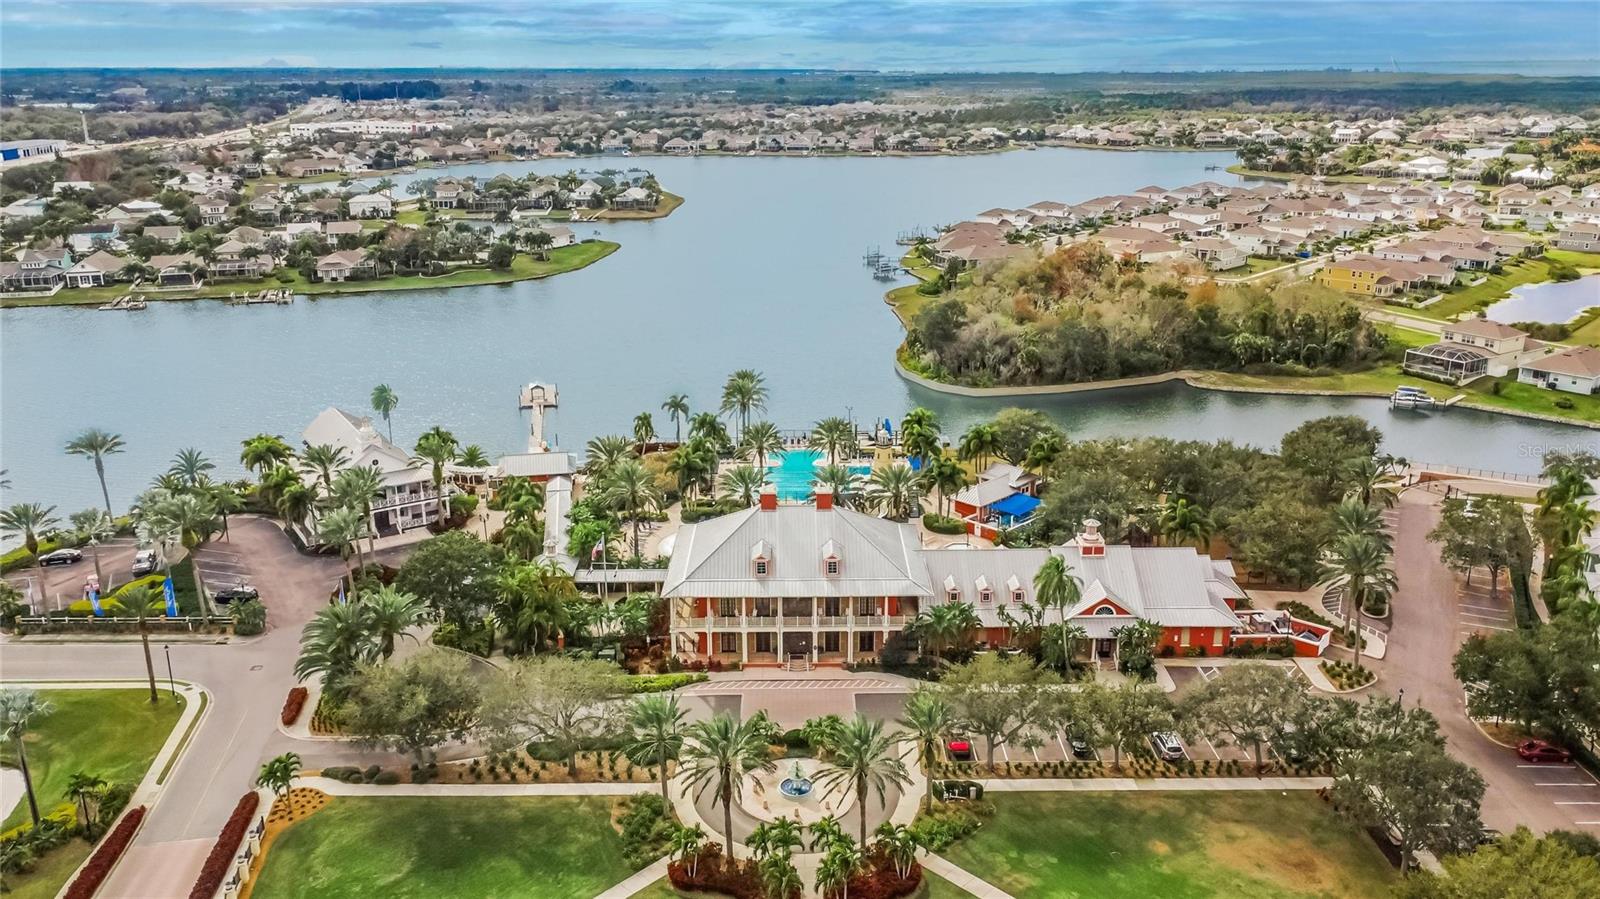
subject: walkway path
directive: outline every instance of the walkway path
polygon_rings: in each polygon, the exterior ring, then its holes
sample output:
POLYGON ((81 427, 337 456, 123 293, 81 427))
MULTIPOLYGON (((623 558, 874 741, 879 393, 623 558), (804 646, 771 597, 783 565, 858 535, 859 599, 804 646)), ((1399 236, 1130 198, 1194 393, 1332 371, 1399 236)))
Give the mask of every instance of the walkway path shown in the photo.
POLYGON ((383 785, 363 783, 348 783, 319 776, 304 776, 295 778, 295 786, 314 788, 330 795, 400 797, 506 797, 611 796, 632 795, 657 791, 660 786, 655 783, 610 782, 584 783, 484 784, 403 784, 383 785))
POLYGON ((599 894, 595 899, 626 899, 645 889, 666 876, 670 858, 663 857, 619 883, 599 894))
POLYGON ((931 854, 920 859, 924 870, 934 873, 969 893, 982 899, 1014 899, 1011 895, 965 870, 940 856, 931 854))

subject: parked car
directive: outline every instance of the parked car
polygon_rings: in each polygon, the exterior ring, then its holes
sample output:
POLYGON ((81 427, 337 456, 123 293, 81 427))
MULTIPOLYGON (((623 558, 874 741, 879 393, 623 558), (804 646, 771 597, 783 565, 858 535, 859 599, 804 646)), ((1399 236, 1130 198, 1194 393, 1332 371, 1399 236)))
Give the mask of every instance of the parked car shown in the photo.
POLYGON ((972 744, 969 740, 962 738, 954 738, 947 742, 947 751, 955 761, 972 761, 974 757, 972 744))
POLYGON ((1086 738, 1081 732, 1070 732, 1067 737, 1069 747, 1074 757, 1080 759, 1095 759, 1097 754, 1086 738))
POLYGON ((1518 743, 1516 750, 1519 756, 1526 761, 1537 762, 1551 762, 1564 763, 1570 761, 1571 753, 1567 750, 1543 740, 1533 739, 1527 739, 1518 743))
POLYGON ((1151 733, 1150 741, 1157 758, 1169 762, 1178 762, 1186 759, 1185 751, 1177 734, 1170 732, 1151 733))
POLYGON ((242 601, 259 599, 259 593, 253 586, 242 584, 212 592, 211 597, 214 602, 224 605, 237 601, 242 601))
POLYGON ((134 577, 141 577, 154 573, 158 567, 158 560, 154 549, 144 549, 137 551, 132 563, 132 573, 134 577))
POLYGON ((63 548, 41 555, 38 560, 39 565, 44 566, 65 565, 74 564, 82 560, 83 556, 80 550, 72 548, 63 548))

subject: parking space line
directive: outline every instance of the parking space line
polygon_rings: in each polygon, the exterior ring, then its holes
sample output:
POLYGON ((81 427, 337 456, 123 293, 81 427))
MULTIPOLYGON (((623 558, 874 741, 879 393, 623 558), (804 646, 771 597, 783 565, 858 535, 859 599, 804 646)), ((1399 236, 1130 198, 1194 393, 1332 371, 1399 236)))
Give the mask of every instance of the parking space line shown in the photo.
POLYGON ((1503 614, 1509 614, 1511 609, 1493 606, 1478 605, 1465 603, 1459 603, 1460 608, 1477 610, 1503 614))
POLYGON ((1537 768, 1547 770, 1574 770, 1577 766, 1573 765, 1559 764, 1517 764, 1516 767, 1521 768, 1537 768))
POLYGON ((1559 806, 1570 805, 1600 805, 1600 801, 1556 801, 1554 804, 1559 806))
POLYGON ((1547 787, 1595 787, 1597 784, 1582 782, 1535 782, 1534 786, 1547 787))

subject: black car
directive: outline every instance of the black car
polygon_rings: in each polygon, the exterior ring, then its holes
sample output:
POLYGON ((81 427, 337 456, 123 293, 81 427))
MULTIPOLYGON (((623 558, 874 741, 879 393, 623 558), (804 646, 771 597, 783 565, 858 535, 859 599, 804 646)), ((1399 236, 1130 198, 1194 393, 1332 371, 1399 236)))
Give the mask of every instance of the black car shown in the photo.
POLYGON ((1082 733, 1070 732, 1067 737, 1069 747, 1074 757, 1085 760, 1097 758, 1094 749, 1082 733))
POLYGON ((216 591, 211 594, 213 602, 225 605, 236 601, 259 600, 259 594, 255 587, 242 584, 216 591))
POLYGON ((71 548, 63 548, 41 555, 38 560, 39 566, 70 565, 81 561, 83 557, 81 551, 71 548))

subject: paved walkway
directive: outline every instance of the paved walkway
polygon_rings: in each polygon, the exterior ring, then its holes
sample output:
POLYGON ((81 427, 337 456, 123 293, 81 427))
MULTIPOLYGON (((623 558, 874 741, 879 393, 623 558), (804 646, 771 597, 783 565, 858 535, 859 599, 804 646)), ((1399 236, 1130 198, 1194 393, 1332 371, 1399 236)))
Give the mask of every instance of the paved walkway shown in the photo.
POLYGON ((660 790, 657 783, 610 782, 588 783, 480 784, 402 784, 384 785, 361 783, 348 783, 319 776, 295 778, 295 786, 314 788, 330 795, 405 797, 491 797, 635 795, 660 790))
POLYGON ((941 857, 936 855, 927 855, 920 860, 925 871, 929 871, 945 879, 959 888, 983 899, 1014 899, 1011 895, 941 857))
POLYGON ((1331 786, 1333 779, 1324 777, 1176 777, 1172 778, 1017 778, 979 779, 985 790, 995 792, 1096 792, 1119 791, 1162 792, 1185 791, 1253 791, 1314 790, 1331 786))
POLYGON ((598 895, 595 899, 626 899, 645 889, 666 876, 670 858, 663 857, 598 895))

